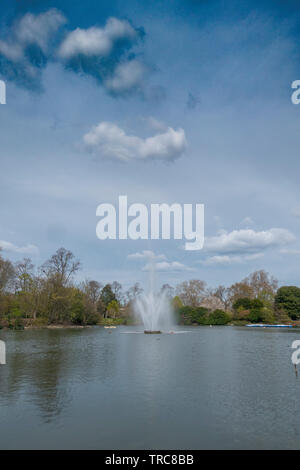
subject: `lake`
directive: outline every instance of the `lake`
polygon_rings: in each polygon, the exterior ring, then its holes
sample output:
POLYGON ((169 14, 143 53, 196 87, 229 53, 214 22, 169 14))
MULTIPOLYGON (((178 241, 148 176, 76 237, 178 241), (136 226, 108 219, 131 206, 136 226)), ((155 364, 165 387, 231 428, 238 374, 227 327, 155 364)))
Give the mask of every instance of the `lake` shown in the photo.
POLYGON ((82 329, 9 331, 0 331, 0 339, 7 343, 7 365, 0 366, 0 449, 246 449, 292 449, 300 447, 300 365, 297 379, 291 360, 291 342, 300 338, 300 330, 259 329, 238 327, 178 327, 179 334, 148 335, 131 333, 137 328, 124 326, 113 330, 97 327, 82 329))

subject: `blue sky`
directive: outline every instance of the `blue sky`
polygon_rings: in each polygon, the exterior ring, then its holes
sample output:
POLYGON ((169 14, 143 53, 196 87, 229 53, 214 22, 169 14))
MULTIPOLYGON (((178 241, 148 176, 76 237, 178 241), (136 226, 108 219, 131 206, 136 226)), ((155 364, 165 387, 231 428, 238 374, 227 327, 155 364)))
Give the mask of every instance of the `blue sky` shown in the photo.
POLYGON ((300 222, 299 157, 300 107, 291 104, 291 82, 300 78, 300 9, 295 1, 161 1, 155 2, 121 1, 35 1, 11 2, 1 10, 0 50, 0 77, 7 83, 7 104, 0 106, 1 152, 0 196, 1 203, 0 245, 4 255, 15 261, 29 254, 38 266, 60 246, 71 249, 82 261, 83 269, 79 276, 104 282, 118 280, 126 287, 146 279, 144 251, 151 250, 157 254, 159 281, 174 285, 182 280, 196 278, 203 279, 213 286, 235 282, 257 269, 265 269, 278 278, 281 284, 299 284, 300 243, 298 234, 300 222), (120 194, 127 194, 130 203, 205 203, 205 246, 203 251, 186 252, 178 241, 101 241, 96 238, 96 206, 103 202, 115 203, 120 194))

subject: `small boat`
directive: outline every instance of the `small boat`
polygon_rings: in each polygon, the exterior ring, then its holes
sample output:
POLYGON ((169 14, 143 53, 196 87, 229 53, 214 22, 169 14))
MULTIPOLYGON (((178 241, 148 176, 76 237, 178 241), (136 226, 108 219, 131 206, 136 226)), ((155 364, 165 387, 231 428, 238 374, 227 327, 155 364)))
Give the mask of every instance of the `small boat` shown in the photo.
POLYGON ((104 326, 105 329, 112 329, 116 328, 116 326, 104 326))
POLYGON ((248 324, 245 326, 249 327, 253 327, 270 328, 292 328, 292 325, 276 324, 248 324))

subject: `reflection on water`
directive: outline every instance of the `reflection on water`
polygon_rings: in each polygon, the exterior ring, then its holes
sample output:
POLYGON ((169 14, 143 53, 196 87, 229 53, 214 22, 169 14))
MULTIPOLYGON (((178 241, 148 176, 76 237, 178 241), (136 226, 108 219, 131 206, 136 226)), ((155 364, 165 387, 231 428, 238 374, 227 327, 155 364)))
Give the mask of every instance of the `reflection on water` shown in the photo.
POLYGON ((174 334, 152 335, 136 334, 124 326, 111 331, 96 327, 79 330, 34 330, 22 332, 0 332, 0 338, 7 342, 7 365, 0 368, 0 448, 102 448, 106 449, 149 448, 298 448, 300 443, 299 429, 300 421, 300 380, 296 378, 290 361, 292 341, 300 337, 297 331, 254 330, 230 327, 213 327, 183 328, 176 331, 189 334, 174 334))

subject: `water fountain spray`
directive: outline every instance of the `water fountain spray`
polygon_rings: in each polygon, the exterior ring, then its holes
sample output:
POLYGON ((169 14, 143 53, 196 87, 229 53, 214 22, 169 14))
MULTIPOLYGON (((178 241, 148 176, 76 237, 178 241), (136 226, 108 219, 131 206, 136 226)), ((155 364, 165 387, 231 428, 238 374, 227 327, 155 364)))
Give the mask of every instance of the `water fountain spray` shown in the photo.
POLYGON ((144 327, 144 333, 149 334, 157 334, 166 331, 170 331, 174 323, 173 320, 173 314, 171 304, 166 291, 155 292, 155 267, 154 254, 149 255, 149 289, 147 293, 142 295, 138 298, 136 300, 134 304, 134 310, 136 315, 142 320, 144 327))

